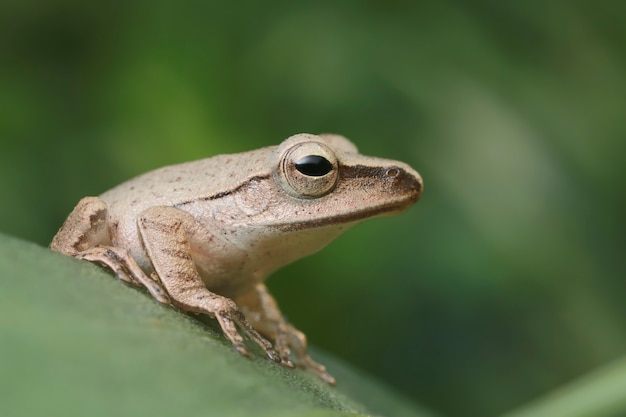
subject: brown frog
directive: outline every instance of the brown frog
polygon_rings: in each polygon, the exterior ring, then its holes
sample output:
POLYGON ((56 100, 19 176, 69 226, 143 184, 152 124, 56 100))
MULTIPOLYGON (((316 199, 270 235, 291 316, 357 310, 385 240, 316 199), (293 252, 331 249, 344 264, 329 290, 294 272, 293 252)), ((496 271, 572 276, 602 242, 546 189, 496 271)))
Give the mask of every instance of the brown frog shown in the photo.
POLYGON ((327 383, 334 384, 336 380, 307 354, 306 336, 285 320, 263 281, 276 269, 318 251, 350 227, 367 218, 403 211, 419 199, 423 186, 421 176, 405 163, 360 155, 353 143, 338 135, 296 134, 279 145, 237 154, 222 155, 158 169, 129 180, 97 197, 84 197, 76 206, 50 244, 51 250, 107 266, 124 282, 145 287, 156 300, 188 312, 203 313, 217 319, 225 335, 240 354, 249 355, 242 334, 260 346, 270 359, 290 367, 299 366, 312 371, 327 383))

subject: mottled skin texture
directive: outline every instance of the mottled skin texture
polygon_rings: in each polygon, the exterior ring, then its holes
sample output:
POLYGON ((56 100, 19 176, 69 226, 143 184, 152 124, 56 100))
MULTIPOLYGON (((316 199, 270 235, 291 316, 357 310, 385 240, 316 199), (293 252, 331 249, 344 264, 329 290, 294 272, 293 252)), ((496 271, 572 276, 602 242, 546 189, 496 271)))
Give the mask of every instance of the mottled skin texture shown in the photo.
POLYGON ((299 134, 289 138, 278 146, 237 154, 223 155, 155 170, 130 180, 96 197, 85 197, 78 204, 50 244, 52 250, 107 266, 124 282, 146 288, 155 299, 185 311, 207 314, 217 319, 224 333, 238 352, 248 356, 242 333, 261 347, 270 359, 291 367, 295 364, 312 371, 332 385, 335 381, 323 366, 313 361, 306 351, 306 336, 284 319, 275 301, 263 283, 267 276, 280 267, 319 250, 351 226, 366 218, 402 211, 418 200, 423 188, 420 175, 404 163, 360 155, 353 144, 341 136, 299 134), (310 154, 318 164, 306 166, 305 162, 310 154))

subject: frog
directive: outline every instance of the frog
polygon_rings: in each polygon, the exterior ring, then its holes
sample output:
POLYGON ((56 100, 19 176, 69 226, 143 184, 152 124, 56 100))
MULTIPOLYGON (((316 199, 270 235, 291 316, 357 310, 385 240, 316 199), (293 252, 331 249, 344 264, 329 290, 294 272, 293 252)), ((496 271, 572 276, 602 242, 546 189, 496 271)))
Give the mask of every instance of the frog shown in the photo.
POLYGON ((341 135, 300 133, 287 138, 278 145, 235 154, 225 154, 160 168, 135 177, 95 197, 89 196, 81 199, 48 245, 52 251, 104 266, 112 271, 120 281, 146 290, 157 301, 186 313, 205 314, 216 320, 235 351, 249 357, 254 346, 271 360, 289 368, 299 367, 312 372, 328 384, 335 385, 336 379, 309 355, 307 336, 286 319, 265 283, 266 278, 281 267, 320 250, 348 229, 368 218, 400 213, 419 200, 423 190, 423 181, 420 175, 406 163, 360 154, 355 144, 341 135))

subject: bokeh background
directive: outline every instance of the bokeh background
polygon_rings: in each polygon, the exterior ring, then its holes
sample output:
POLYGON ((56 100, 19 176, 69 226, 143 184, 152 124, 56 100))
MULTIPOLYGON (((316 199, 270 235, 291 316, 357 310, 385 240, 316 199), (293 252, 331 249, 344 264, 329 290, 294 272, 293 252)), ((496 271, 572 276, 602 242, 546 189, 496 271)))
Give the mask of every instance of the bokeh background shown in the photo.
POLYGON ((364 223, 315 256, 281 270, 269 282, 287 316, 316 344, 382 379, 417 402, 453 416, 491 416, 521 404, 626 352, 625 220, 626 80, 626 7, 615 1, 490 2, 485 0, 262 2, 168 1, 109 2, 5 0, 0 7, 0 231, 45 245, 81 196, 98 194, 126 179, 153 168, 226 152, 236 152, 274 144, 297 132, 339 132, 354 140, 363 153, 404 160, 422 173, 426 192, 418 205, 402 215, 364 223))

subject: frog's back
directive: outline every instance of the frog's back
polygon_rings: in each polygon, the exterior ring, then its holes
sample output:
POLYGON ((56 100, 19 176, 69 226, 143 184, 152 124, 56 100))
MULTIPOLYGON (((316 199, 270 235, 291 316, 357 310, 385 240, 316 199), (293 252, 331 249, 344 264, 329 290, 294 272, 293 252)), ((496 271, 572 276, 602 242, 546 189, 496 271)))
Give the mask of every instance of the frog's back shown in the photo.
POLYGON ((251 178, 268 175, 271 169, 270 164, 270 156, 275 147, 267 147, 256 150, 237 154, 230 154, 220 155, 200 160, 160 168, 141 175, 127 181, 111 189, 100 196, 108 206, 110 216, 116 218, 134 218, 145 209, 156 206, 175 206, 185 202, 201 199, 208 200, 217 196, 227 194, 251 178))

